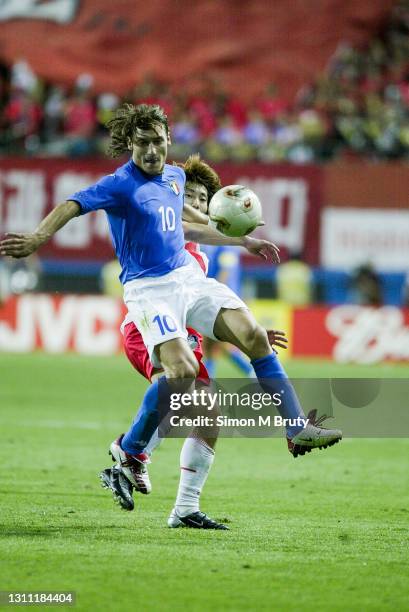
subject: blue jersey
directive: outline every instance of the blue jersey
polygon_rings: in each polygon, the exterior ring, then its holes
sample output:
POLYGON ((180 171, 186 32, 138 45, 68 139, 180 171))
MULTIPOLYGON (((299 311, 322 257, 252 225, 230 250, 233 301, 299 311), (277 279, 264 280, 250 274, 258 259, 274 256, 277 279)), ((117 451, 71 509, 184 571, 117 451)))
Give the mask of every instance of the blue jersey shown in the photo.
POLYGON ((236 294, 240 295, 240 282, 241 278, 240 261, 239 248, 230 246, 219 246, 201 245, 201 250, 208 256, 209 263, 207 276, 223 282, 233 290, 236 294), (221 274, 224 277, 221 279, 221 274))
POLYGON ((141 277, 162 276, 179 267, 186 265, 191 261, 191 257, 184 248, 184 235, 182 223, 183 196, 185 180, 185 174, 181 168, 165 164, 162 175, 148 176, 140 170, 131 159, 112 174, 103 177, 100 181, 86 189, 77 192, 68 198, 79 203, 82 214, 103 208, 107 213, 111 236, 115 251, 122 268, 120 279, 122 283, 141 277))

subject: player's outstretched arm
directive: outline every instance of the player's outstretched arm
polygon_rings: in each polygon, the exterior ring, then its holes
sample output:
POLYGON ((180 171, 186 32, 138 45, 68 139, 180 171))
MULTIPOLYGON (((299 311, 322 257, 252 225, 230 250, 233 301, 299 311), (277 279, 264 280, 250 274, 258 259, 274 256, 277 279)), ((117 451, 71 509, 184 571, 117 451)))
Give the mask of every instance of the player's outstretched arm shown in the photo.
POLYGON ((271 263, 280 263, 279 248, 273 243, 267 240, 253 238, 249 236, 245 236, 242 238, 243 242, 243 247, 245 248, 252 254, 260 257, 271 263))
POLYGON ((201 224, 207 225, 209 222, 209 217, 205 214, 201 212, 186 202, 185 201, 182 213, 182 218, 184 222, 196 223, 201 224))
POLYGON ((80 214, 80 207, 78 203, 74 201, 69 201, 60 204, 44 218, 37 228, 33 233, 7 233, 2 241, 0 241, 0 255, 10 256, 16 258, 22 258, 29 255, 38 249, 41 245, 45 243, 60 229, 71 219, 80 214))
POLYGON ((271 242, 265 240, 257 239, 247 236, 234 238, 225 236, 209 225, 204 225, 196 223, 190 223, 184 222, 183 224, 185 239, 191 241, 211 245, 240 246, 247 249, 251 253, 273 263, 279 263, 279 248, 271 242))

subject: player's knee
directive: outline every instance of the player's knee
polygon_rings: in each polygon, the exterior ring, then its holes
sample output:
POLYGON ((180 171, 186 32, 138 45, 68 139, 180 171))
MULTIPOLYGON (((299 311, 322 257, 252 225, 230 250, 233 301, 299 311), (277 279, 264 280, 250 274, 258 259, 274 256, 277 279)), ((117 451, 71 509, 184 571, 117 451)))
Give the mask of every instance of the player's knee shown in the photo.
POLYGON ((246 333, 244 341, 244 346, 245 344, 247 354, 251 359, 255 359, 266 355, 270 351, 270 347, 266 330, 261 326, 257 324, 253 326, 249 327, 246 333))

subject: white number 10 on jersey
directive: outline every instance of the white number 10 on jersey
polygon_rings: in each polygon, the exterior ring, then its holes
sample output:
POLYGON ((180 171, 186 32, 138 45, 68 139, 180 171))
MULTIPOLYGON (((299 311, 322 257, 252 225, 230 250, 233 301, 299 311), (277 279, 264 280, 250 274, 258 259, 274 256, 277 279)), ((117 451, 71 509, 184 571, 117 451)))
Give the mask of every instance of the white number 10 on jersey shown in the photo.
POLYGON ((169 231, 175 231, 175 226, 176 222, 174 210, 170 207, 168 207, 160 206, 158 210, 161 215, 162 225, 162 229, 164 232, 169 231))

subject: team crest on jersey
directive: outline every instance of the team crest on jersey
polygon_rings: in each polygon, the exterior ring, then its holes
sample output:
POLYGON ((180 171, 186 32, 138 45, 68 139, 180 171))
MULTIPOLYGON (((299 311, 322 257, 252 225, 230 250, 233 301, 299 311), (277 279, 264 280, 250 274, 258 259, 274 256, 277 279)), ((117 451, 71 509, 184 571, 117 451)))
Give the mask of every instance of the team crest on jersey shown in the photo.
POLYGON ((174 180, 170 182, 170 186, 173 192, 177 195, 181 194, 180 193, 180 189, 176 181, 174 180))

